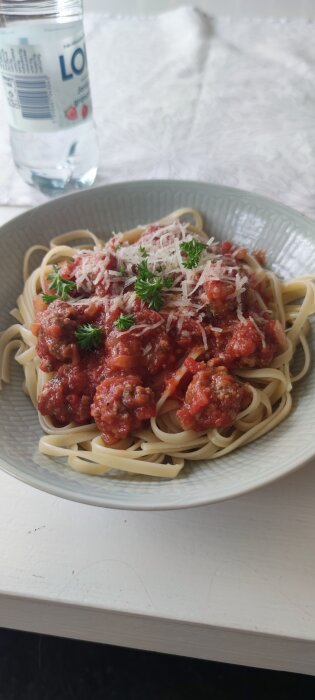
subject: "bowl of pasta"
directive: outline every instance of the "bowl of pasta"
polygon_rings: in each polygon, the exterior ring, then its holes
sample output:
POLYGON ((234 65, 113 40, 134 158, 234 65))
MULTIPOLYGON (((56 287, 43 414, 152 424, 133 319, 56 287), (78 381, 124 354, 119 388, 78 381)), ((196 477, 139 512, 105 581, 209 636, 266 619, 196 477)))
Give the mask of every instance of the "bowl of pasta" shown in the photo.
POLYGON ((315 223, 281 204, 250 193, 205 183, 159 181, 115 184, 67 196, 35 208, 3 226, 0 238, 0 282, 2 303, 0 313, 0 466, 8 473, 33 486, 62 497, 94 505, 126 509, 165 509, 202 505, 234 497, 279 478, 308 462, 315 454, 315 439, 310 427, 315 424, 315 375, 313 367, 315 344, 315 223))

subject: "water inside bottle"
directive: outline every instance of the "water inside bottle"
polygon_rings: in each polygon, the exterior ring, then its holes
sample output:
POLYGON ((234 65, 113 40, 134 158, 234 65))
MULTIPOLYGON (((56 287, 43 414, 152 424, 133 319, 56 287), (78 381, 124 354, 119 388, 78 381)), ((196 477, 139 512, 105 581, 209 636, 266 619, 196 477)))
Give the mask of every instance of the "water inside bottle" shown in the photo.
POLYGON ((24 180, 49 196, 53 196, 92 185, 96 177, 98 160, 98 147, 96 131, 92 121, 87 122, 73 127, 69 130, 59 130, 55 132, 27 133, 11 128, 11 143, 12 153, 16 166, 24 180))

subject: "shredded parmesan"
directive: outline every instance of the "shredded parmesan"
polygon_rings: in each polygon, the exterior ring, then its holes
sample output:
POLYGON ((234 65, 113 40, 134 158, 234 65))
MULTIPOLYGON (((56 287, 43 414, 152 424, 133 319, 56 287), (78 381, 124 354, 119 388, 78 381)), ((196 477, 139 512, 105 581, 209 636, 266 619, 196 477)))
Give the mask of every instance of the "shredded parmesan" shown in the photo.
POLYGON ((241 297, 245 290, 245 286, 248 280, 247 276, 241 277, 238 271, 235 277, 235 291, 237 306, 236 310, 238 319, 241 323, 245 323, 246 320, 243 314, 242 307, 242 301, 241 297))
POLYGON ((182 330, 184 319, 184 317, 180 317, 178 320, 177 324, 177 328, 178 334, 180 334, 182 330))
POLYGON ((168 332, 170 330, 172 322, 175 317, 175 314, 172 312, 170 312, 167 319, 166 326, 166 332, 168 332))
POLYGON ((149 343, 143 348, 142 354, 146 356, 152 349, 152 345, 153 344, 149 343))
POLYGON ((138 337, 149 331, 151 331, 155 329, 164 323, 163 319, 162 319, 154 324, 150 324, 142 323, 131 326, 128 330, 123 330, 119 332, 119 336, 125 336, 128 334, 133 332, 136 337, 138 337), (137 332, 140 328, 142 329, 139 334, 138 332, 137 332))
POLYGON ((262 340, 262 347, 265 348, 266 346, 265 336, 264 334, 258 326, 253 317, 254 316, 249 316, 249 318, 254 326, 256 330, 260 336, 262 340))
MULTIPOLYGON (((247 288, 251 274, 246 262, 237 260, 236 255, 239 249, 222 255, 220 244, 211 237, 202 252, 195 268, 189 269, 185 267, 181 244, 196 239, 201 242, 205 240, 203 234, 192 233, 189 229, 189 225, 176 220, 171 220, 143 230, 140 238, 134 242, 128 242, 123 234, 116 235, 100 250, 90 250, 76 251, 74 257, 74 276, 79 294, 89 293, 91 300, 103 302, 105 312, 118 308, 125 313, 134 313, 135 303, 145 308, 144 302, 140 301, 134 290, 140 263, 145 261, 148 269, 156 277, 171 277, 173 284, 163 288, 163 306, 160 316, 161 320, 153 324, 138 324, 120 333, 121 337, 131 333, 138 336, 157 328, 163 324, 167 334, 176 323, 177 334, 187 338, 195 332, 183 327, 185 319, 191 319, 200 329, 204 350, 208 351, 208 341, 205 325, 208 333, 225 333, 225 328, 211 324, 211 314, 214 315, 205 285, 209 283, 228 284, 232 292, 225 298, 228 303, 234 298, 236 303, 235 307, 236 319, 242 323, 246 323, 243 306, 243 295, 247 288), (104 296, 94 296, 96 287, 104 296)), ((263 348, 265 343, 265 337, 253 317, 249 317, 262 338, 263 348)), ((150 352, 153 346, 149 342, 143 350, 144 355, 150 352)), ((79 303, 78 299, 72 303, 79 303)))
POLYGON ((205 350, 208 350, 208 343, 206 334, 204 329, 201 323, 199 325, 202 338, 203 342, 203 343, 205 350))

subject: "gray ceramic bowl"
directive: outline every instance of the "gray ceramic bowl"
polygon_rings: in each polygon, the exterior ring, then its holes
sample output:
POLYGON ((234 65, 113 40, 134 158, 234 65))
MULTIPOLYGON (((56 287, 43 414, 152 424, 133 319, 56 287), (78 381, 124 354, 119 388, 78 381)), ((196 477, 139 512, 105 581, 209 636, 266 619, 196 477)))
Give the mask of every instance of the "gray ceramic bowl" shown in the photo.
MULTIPOLYGON (((209 184, 177 181, 155 181, 126 183, 107 186, 60 198, 30 211, 3 226, 0 235, 0 291, 1 295, 0 328, 4 329, 12 320, 8 313, 22 287, 21 267, 24 252, 29 246, 40 242, 47 243, 52 236, 75 228, 88 228, 104 238, 113 230, 118 231, 156 219, 181 206, 195 207, 204 215, 207 232, 221 239, 229 238, 251 248, 265 248, 268 252, 269 263, 276 273, 286 278, 315 271, 315 223, 289 208, 253 194, 209 184)), ((188 463, 176 480, 161 480, 113 472, 103 477, 81 475, 71 470, 63 461, 42 456, 36 447, 41 433, 35 410, 21 389, 22 370, 14 363, 11 384, 0 393, 0 467, 13 476, 35 487, 62 497, 94 505, 127 509, 154 509, 177 508, 206 504, 235 496, 268 483, 303 465, 315 455, 315 371, 311 372, 294 390, 294 409, 286 421, 268 435, 228 456, 210 462, 188 463)), ((315 335, 313 331, 312 347, 315 352, 315 335)))

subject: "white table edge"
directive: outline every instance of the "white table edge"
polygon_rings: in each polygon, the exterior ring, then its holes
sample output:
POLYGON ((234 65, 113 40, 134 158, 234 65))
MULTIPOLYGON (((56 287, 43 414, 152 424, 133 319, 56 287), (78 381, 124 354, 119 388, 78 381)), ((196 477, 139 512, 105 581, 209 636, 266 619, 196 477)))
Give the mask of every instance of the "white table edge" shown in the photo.
POLYGON ((2 627, 23 631, 56 636, 155 652, 170 654, 239 665, 313 675, 315 666, 315 652, 314 645, 311 641, 236 629, 217 627, 170 619, 93 607, 28 597, 2 594, 0 598, 0 623, 2 627))

